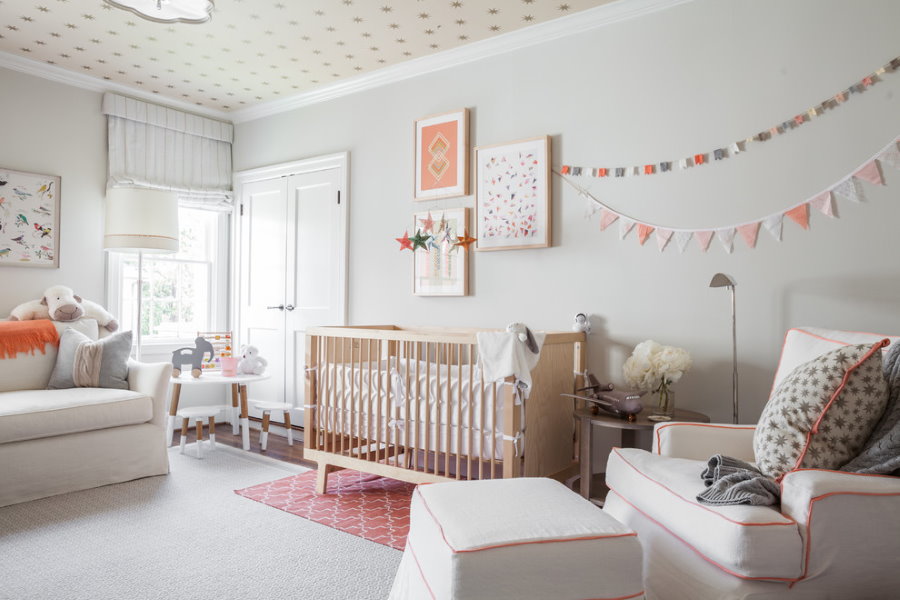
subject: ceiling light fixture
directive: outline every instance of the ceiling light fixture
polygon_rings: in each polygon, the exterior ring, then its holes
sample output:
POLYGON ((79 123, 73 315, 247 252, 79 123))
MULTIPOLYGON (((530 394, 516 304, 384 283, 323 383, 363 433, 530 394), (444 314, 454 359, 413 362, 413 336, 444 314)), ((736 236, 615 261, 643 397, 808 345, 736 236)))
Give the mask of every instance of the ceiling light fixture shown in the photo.
POLYGON ((211 13, 214 7, 212 0, 105 0, 106 3, 118 8, 130 11, 145 19, 157 22, 168 23, 174 22, 195 23, 202 23, 208 21, 211 17, 211 13))

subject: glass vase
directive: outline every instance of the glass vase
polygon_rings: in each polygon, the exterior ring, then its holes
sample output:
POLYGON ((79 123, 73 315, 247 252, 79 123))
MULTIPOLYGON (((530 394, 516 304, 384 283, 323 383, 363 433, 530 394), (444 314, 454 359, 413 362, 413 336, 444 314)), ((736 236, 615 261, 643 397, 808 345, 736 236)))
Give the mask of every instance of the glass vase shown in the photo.
POLYGON ((673 419, 675 410, 675 396, 674 391, 667 385, 662 385, 657 391, 658 401, 647 418, 652 421, 669 421, 673 419))

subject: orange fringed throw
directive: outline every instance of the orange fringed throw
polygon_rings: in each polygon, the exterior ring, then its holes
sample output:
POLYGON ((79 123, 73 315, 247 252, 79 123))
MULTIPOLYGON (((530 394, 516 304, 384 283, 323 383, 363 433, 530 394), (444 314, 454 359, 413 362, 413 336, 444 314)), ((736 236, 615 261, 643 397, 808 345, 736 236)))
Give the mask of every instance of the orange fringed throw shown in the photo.
POLYGON ((45 354, 45 347, 48 342, 58 346, 59 342, 59 334, 56 328, 50 320, 11 321, 0 322, 0 359, 13 358, 20 353, 29 353, 33 355, 36 349, 45 354))

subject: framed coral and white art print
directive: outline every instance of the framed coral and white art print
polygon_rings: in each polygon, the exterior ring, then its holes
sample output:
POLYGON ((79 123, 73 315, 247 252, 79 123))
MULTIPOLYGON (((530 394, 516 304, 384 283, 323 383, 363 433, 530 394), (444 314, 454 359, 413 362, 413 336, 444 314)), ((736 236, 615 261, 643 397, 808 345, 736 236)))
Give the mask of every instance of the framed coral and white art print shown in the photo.
POLYGON ((476 224, 477 250, 482 251, 549 247, 551 243, 551 201, 550 178, 551 145, 549 135, 513 142, 475 148, 476 162, 476 224))
POLYGON ((58 268, 60 177, 11 170, 0 167, 0 266, 13 266, 58 268))
POLYGON ((464 196, 469 193, 469 170, 468 109, 462 109, 420 119, 415 122, 415 200, 428 200, 464 196))
POLYGON ((457 243, 460 236, 464 236, 468 229, 468 208, 454 208, 415 213, 413 229, 420 240, 425 237, 424 248, 418 247, 414 248, 414 294, 420 296, 468 296, 468 252, 465 247, 457 243))

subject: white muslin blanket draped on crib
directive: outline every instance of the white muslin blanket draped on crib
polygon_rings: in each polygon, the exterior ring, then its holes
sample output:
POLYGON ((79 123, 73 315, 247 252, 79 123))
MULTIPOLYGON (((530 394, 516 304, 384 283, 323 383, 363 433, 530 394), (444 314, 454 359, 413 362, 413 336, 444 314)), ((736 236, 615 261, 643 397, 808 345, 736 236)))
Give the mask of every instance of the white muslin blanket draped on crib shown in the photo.
POLYGON ((509 376, 515 376, 518 381, 524 385, 524 394, 527 399, 532 384, 531 371, 538 363, 546 334, 537 332, 532 333, 538 348, 538 353, 533 353, 518 338, 516 334, 509 332, 497 332, 487 331, 476 333, 478 352, 481 362, 484 380, 490 382, 499 381, 509 376))

